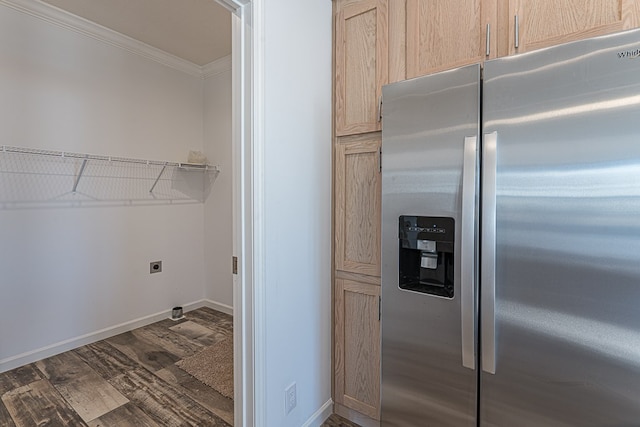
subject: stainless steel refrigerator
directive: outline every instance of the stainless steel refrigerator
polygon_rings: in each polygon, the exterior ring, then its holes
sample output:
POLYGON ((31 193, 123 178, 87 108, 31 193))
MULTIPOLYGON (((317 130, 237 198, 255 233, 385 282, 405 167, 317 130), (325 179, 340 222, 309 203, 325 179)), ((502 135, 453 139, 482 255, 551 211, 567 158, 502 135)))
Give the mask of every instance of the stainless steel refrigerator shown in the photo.
POLYGON ((382 426, 466 426, 533 427, 640 426, 640 31, 629 31, 487 62, 482 72, 478 64, 383 87, 382 176, 382 426))

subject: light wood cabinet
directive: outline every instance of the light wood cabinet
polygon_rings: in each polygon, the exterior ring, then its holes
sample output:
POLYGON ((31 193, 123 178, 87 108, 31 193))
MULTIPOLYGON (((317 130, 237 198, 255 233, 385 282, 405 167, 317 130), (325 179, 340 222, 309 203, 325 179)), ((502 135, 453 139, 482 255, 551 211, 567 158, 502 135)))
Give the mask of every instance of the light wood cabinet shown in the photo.
POLYGON ((390 8, 389 39, 391 81, 401 80, 402 68, 406 68, 406 78, 411 78, 511 54, 516 54, 593 36, 611 33, 640 26, 640 0, 634 0, 460 0, 401 0, 390 8), (404 60, 400 54, 404 47, 404 60), (404 3, 404 17, 401 9, 404 3))
POLYGON ((379 285, 360 282, 337 277, 335 293, 335 325, 336 333, 334 366, 335 372, 335 399, 336 403, 357 411, 373 419, 379 420, 380 408, 380 321, 379 317, 380 291, 379 285))
POLYGON ((334 398, 336 412, 363 426, 379 425, 380 403, 380 323, 378 318, 380 287, 380 246, 381 180, 379 152, 381 144, 379 103, 382 85, 498 57, 521 53, 565 42, 640 26, 640 0, 339 0, 335 0, 334 67, 334 272, 334 398), (515 15, 519 17, 517 32, 515 15))
POLYGON ((335 132, 338 136, 377 131, 381 129, 379 114, 379 103, 382 85, 387 82, 388 68, 387 35, 387 0, 364 0, 340 5, 336 16, 335 37, 335 132))
POLYGON ((509 15, 503 18, 509 21, 509 54, 521 53, 567 42, 638 27, 640 12, 640 2, 636 0, 583 0, 579 1, 571 0, 509 0, 509 15), (516 15, 518 24, 516 29, 516 15))
POLYGON ((333 392, 336 412, 363 426, 379 425, 380 403, 380 323, 379 319, 381 182, 380 165, 381 128, 379 104, 382 86, 388 82, 388 0, 337 0, 335 4, 334 73, 335 102, 334 115, 334 268, 334 382, 333 392))
POLYGON ((499 39, 497 24, 497 0, 406 0, 406 64, 407 78, 411 78, 482 61, 497 56, 499 39), (487 41, 487 24, 490 24, 490 36, 487 41))
POLYGON ((341 138, 335 148, 335 231, 335 265, 337 270, 373 276, 380 276, 380 229, 381 207, 381 176, 379 164, 380 158, 381 133, 375 133, 341 138))

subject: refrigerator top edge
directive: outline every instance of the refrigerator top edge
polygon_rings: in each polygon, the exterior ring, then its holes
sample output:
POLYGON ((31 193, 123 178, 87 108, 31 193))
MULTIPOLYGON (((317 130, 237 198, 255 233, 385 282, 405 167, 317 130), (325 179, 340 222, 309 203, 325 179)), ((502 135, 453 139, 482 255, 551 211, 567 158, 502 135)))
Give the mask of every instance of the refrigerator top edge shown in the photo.
MULTIPOLYGON (((432 140, 434 137, 439 138, 452 133, 467 136, 479 136, 480 122, 479 108, 480 104, 481 72, 481 64, 472 64, 466 66, 388 84, 382 87, 384 111, 382 118, 382 146, 396 145, 415 138, 432 140)), ((383 175, 385 170, 385 162, 382 166, 383 175)), ((383 153, 390 151, 383 149, 383 153)))
MULTIPOLYGON (((603 46, 618 46, 640 39, 640 28, 633 29, 625 30, 607 34, 567 42, 513 55, 498 57, 484 61, 485 66, 491 64, 499 62, 523 60, 527 58, 544 57, 555 51, 564 51, 569 52, 573 50, 584 50, 591 51, 596 50, 603 46)), ((539 59, 535 59, 537 62, 539 59)))
POLYGON ((456 80, 455 74, 461 75, 477 73, 478 77, 478 82, 481 71, 481 63, 472 64, 441 71, 436 73, 420 76, 400 81, 387 84, 382 86, 383 100, 385 95, 385 94, 389 95, 393 88, 405 88, 404 90, 419 85, 421 81, 430 80, 432 87, 445 87, 450 85, 452 81, 456 80))
POLYGON ((550 126, 554 126, 562 120, 580 118, 583 122, 571 122, 575 126, 584 126, 605 116, 601 115, 608 112, 610 117, 625 108, 637 108, 640 103, 640 29, 638 29, 573 42, 519 55, 492 60, 485 63, 483 75, 483 132, 505 131, 505 127, 523 126, 534 132, 544 132, 550 126))
POLYGON ((512 75, 519 78, 535 73, 551 79, 547 83, 553 86, 557 70, 563 67, 569 67, 573 64, 602 62, 611 66, 611 70, 615 72, 614 65, 624 72, 630 68, 634 68, 640 71, 640 28, 565 43, 515 55, 497 58, 485 61, 483 71, 483 79, 485 83, 491 83, 494 79, 512 75))

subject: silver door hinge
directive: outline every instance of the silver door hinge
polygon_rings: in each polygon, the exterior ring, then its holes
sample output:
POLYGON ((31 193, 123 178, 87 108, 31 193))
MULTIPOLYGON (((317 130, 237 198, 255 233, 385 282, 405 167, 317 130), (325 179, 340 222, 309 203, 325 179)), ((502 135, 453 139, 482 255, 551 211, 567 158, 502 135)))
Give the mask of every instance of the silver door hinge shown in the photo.
POLYGON ((382 150, 380 146, 379 151, 379 171, 381 174, 382 170, 382 150))
POLYGON ((379 296, 379 316, 378 320, 381 321, 381 296, 379 296))
POLYGON ((379 96, 378 111, 378 120, 376 121, 380 122, 382 121, 383 109, 383 104, 382 95, 379 96))
POLYGON ((232 259, 232 274, 238 274, 238 258, 235 256, 233 256, 232 259))

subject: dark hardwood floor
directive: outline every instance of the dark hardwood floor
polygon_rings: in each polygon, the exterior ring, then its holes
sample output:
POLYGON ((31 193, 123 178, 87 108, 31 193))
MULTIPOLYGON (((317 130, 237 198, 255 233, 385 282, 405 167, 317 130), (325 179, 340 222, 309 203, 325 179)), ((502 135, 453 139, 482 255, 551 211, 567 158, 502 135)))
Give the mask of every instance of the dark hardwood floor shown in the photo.
POLYGON ((175 321, 168 319, 70 351, 0 374, 0 427, 52 426, 124 427, 157 426, 204 426, 223 427, 233 425, 233 402, 175 366, 175 362, 190 356, 222 339, 232 335, 232 316, 207 308, 203 308, 186 313, 186 319, 175 321))
POLYGON ((359 425, 349 421, 343 418, 336 414, 332 414, 322 425, 322 427, 360 427, 359 425))
MULTIPOLYGON (((21 427, 44 426, 50 427, 83 426, 92 427, 199 426, 225 427, 233 425, 233 402, 177 367, 175 363, 233 334, 231 316, 208 308, 202 308, 186 313, 185 319, 177 321, 168 319, 85 346, 0 374, 0 427, 21 427)), ((323 427, 359 427, 335 414, 324 422, 323 427)))

